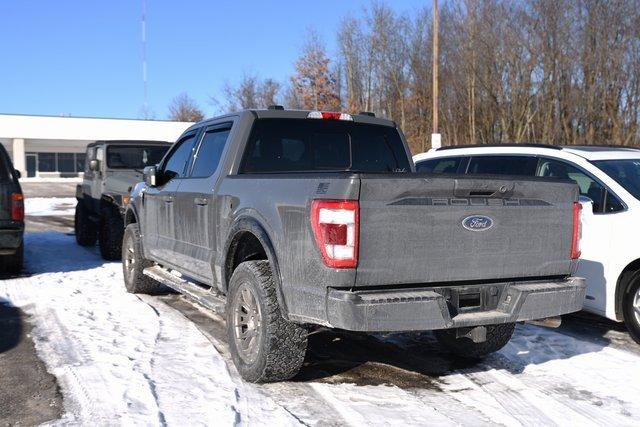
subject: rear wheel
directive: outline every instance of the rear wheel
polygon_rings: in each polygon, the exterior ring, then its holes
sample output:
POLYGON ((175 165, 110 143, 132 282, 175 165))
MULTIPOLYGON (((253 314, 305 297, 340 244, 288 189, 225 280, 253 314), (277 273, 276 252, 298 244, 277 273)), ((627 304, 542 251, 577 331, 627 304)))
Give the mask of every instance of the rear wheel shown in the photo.
POLYGON ((230 281, 227 299, 227 330, 231 354, 236 368, 244 379, 251 382, 275 382, 289 379, 296 375, 302 366, 307 346, 307 330, 302 326, 286 320, 282 316, 277 298, 271 271, 268 260, 242 262, 234 272, 230 281))
POLYGON ((488 355, 501 349, 508 343, 512 336, 515 328, 515 323, 509 323, 497 325, 486 325, 486 341, 477 343, 470 338, 466 337, 456 338, 456 329, 436 330, 435 335, 437 339, 448 351, 457 356, 469 359, 481 359, 488 355))
POLYGON ((114 207, 107 207, 102 210, 100 222, 99 241, 100 253, 105 260, 119 260, 121 257, 122 247, 122 243, 124 232, 124 223, 121 215, 114 207))
POLYGON ((631 337, 640 345, 640 275, 636 275, 632 280, 630 286, 628 287, 623 300, 623 312, 625 324, 631 337))
POLYGON ((89 212, 82 202, 78 202, 76 207, 74 225, 76 242, 81 246, 91 246, 95 245, 97 238, 97 228, 95 223, 91 221, 89 212))
POLYGON ((15 274, 19 274, 22 270, 23 266, 24 250, 24 243, 21 243, 19 247, 14 254, 0 257, 0 271, 6 273, 15 274))
POLYGON ((142 253, 138 224, 134 223, 126 227, 122 244, 122 261, 124 281, 126 290, 131 293, 150 294, 158 293, 163 285, 142 273, 145 268, 153 266, 153 262, 145 259, 142 253))

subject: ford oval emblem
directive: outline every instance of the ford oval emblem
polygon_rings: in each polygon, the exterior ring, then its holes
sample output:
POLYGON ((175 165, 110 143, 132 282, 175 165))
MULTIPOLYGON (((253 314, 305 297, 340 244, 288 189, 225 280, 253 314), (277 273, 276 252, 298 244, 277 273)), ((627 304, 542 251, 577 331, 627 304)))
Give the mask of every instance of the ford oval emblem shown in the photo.
POLYGON ((462 226, 466 229, 472 231, 483 231, 487 230, 493 226, 493 221, 490 217, 482 215, 473 215, 467 217, 462 220, 462 226))

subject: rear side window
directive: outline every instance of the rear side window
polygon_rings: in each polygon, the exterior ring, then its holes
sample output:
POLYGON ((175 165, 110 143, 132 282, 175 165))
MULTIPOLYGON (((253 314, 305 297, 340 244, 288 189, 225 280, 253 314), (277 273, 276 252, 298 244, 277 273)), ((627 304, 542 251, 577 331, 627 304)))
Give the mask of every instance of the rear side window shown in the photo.
POLYGON ((446 158, 441 158, 421 161, 416 164, 416 168, 417 172, 422 172, 444 174, 454 174, 458 172, 460 165, 463 160, 463 157, 448 157, 446 158))
POLYGON ((468 175, 469 174, 513 175, 528 176, 535 176, 538 162, 538 157, 514 156, 479 156, 477 157, 472 157, 467 170, 468 175))
POLYGON ((209 177, 215 172, 219 163, 225 145, 231 129, 226 128, 222 129, 212 130, 205 132, 195 157, 193 169, 191 173, 192 177, 209 177))
POLYGON ((410 172, 409 160, 398 131, 391 127, 349 122, 306 119, 263 119, 256 122, 252 130, 241 168, 241 173, 328 171, 393 172, 410 172))
POLYGON ((4 150, 0 149, 0 182, 4 182, 9 181, 13 179, 10 171, 9 164, 10 160, 9 160, 8 156, 4 150))

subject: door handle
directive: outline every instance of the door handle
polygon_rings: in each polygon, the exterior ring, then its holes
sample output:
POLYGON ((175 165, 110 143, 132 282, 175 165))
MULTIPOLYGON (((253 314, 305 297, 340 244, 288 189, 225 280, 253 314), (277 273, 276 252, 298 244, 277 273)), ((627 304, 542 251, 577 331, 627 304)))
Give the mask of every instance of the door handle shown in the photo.
POLYGON ((167 196, 169 197, 164 197, 163 199, 165 203, 169 204, 173 203, 173 197, 167 196))
POLYGON ((194 203, 199 206, 206 206, 208 203, 208 199, 204 198, 201 198, 197 197, 195 198, 194 199, 194 203))

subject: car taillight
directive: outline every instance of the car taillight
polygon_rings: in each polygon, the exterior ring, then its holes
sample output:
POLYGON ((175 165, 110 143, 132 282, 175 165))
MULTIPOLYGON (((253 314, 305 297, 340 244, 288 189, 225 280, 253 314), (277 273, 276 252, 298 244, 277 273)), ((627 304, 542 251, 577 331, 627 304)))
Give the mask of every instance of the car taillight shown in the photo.
POLYGON ((311 223, 316 243, 326 265, 335 268, 357 268, 358 258, 359 228, 359 202, 352 200, 323 200, 319 199, 312 202, 311 211, 311 223))
POLYGON ((571 255, 571 259, 579 259, 581 255, 580 247, 581 231, 581 215, 582 205, 578 202, 574 202, 573 209, 573 229, 572 238, 571 255))
POLYGON ((338 112, 330 112, 312 111, 308 114, 307 118, 313 119, 336 120, 349 121, 353 121, 353 117, 350 114, 338 112))
POLYGON ((11 216, 12 220, 17 221, 24 221, 24 198, 22 193, 12 193, 11 198, 11 216))

